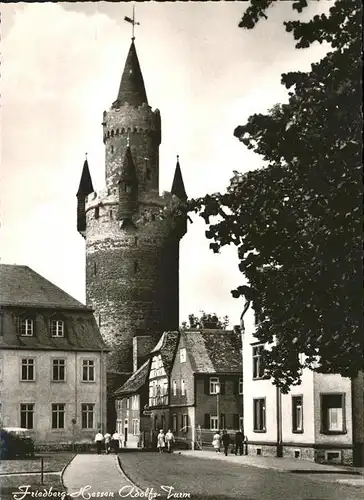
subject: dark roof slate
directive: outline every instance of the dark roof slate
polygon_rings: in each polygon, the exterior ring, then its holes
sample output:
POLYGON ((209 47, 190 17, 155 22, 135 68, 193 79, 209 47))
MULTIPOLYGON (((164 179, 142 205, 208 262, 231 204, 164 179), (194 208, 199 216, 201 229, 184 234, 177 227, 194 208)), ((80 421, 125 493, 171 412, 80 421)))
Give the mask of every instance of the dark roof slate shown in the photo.
POLYGON ((91 176, 87 159, 85 159, 81 176, 79 187, 76 196, 86 196, 91 193, 94 192, 91 176))
POLYGON ((149 372, 149 368, 150 360, 147 360, 137 371, 133 373, 123 386, 118 389, 114 392, 114 396, 119 396, 128 394, 135 393, 145 384, 149 372))
POLYGON ((76 309, 91 310, 89 308, 69 295, 61 289, 27 266, 0 264, 0 306, 33 307, 53 308, 62 309, 76 309))
POLYGON ((181 333, 187 350, 192 369, 196 373, 230 373, 237 372, 241 373, 242 369, 241 340, 240 334, 233 331, 200 329, 202 330, 186 330, 181 333))
POLYGON ((180 165, 178 156, 177 158, 177 162, 175 170, 174 178, 172 184, 171 193, 175 195, 181 200, 185 201, 188 198, 186 192, 184 184, 180 165))
POLYGON ((136 170, 131 151, 130 146, 127 146, 126 150, 125 151, 123 162, 123 166, 121 171, 119 183, 121 181, 128 181, 132 182, 136 184, 137 182, 137 177, 136 170))
POLYGON ((122 76, 116 101, 112 105, 113 108, 118 108, 127 103, 131 106, 138 107, 144 104, 148 104, 146 92, 143 78, 136 50, 134 41, 132 41, 126 60, 122 76))

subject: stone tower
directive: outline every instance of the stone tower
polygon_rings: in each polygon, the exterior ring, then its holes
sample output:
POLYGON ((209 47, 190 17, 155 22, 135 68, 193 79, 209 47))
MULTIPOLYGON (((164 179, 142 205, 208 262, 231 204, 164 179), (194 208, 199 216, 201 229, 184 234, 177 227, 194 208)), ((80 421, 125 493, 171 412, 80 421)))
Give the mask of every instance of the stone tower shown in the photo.
POLYGON ((179 325, 179 242, 185 233, 187 221, 180 208, 187 199, 178 158, 171 191, 159 196, 159 148, 161 141, 161 121, 159 109, 154 111, 149 105, 133 38, 132 40, 116 99, 109 110, 103 113, 103 140, 105 147, 105 189, 98 193, 94 192, 87 159, 84 164, 77 198, 77 229, 86 241, 86 292, 87 304, 93 307, 103 338, 112 349, 109 359, 108 371, 116 373, 131 372, 133 367, 132 356, 133 338, 149 336, 149 340, 157 341, 164 330, 178 329, 179 325))

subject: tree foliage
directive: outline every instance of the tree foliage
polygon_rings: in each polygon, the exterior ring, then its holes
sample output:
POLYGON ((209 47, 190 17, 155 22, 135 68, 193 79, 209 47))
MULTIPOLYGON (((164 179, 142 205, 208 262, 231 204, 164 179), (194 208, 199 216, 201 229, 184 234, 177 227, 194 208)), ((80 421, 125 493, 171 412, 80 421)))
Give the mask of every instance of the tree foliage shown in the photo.
POLYGON ((182 328, 187 329, 200 329, 204 328, 211 329, 221 329, 226 330, 229 323, 229 317, 225 316, 222 318, 218 317, 215 313, 207 313, 204 311, 200 311, 200 315, 190 314, 188 317, 188 324, 186 321, 182 322, 182 328))
MULTIPOLYGON (((361 321, 362 315, 361 256, 361 136, 362 126, 361 103, 361 5, 356 1, 338 0, 333 3, 328 16, 323 14, 305 22, 297 20, 284 23, 286 31, 292 32, 298 49, 309 47, 314 41, 330 43, 331 49, 320 62, 312 64, 309 72, 291 72, 282 75, 282 83, 289 91, 289 104, 278 104, 266 114, 254 114, 245 125, 237 127, 234 134, 247 148, 261 155, 269 166, 242 174, 235 172, 226 193, 209 195, 191 202, 191 208, 200 214, 209 226, 206 235, 214 252, 232 243, 237 246, 240 263, 239 268, 250 283, 232 291, 233 297, 251 300, 261 319, 257 327, 257 337, 264 342, 275 342, 271 350, 265 353, 267 371, 286 392, 292 384, 298 383, 303 366, 325 373, 337 373, 353 378, 363 366, 361 321), (304 364, 300 363, 300 353, 306 354, 304 364)), ((267 9, 277 3, 270 0, 253 0, 243 16, 240 27, 251 29, 268 14, 267 9)), ((292 2, 292 8, 300 12, 308 5, 305 0, 292 2)))

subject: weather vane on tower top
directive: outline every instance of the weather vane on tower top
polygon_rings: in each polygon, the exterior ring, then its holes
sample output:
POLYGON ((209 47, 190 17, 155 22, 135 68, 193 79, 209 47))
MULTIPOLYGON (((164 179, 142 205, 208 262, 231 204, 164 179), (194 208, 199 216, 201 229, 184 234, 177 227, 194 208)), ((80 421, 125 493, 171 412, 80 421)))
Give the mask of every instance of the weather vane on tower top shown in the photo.
POLYGON ((132 41, 136 40, 135 39, 135 32, 134 34, 135 29, 135 25, 140 25, 140 23, 135 21, 135 7, 133 4, 133 17, 131 18, 127 16, 124 17, 124 20, 132 24, 132 41))

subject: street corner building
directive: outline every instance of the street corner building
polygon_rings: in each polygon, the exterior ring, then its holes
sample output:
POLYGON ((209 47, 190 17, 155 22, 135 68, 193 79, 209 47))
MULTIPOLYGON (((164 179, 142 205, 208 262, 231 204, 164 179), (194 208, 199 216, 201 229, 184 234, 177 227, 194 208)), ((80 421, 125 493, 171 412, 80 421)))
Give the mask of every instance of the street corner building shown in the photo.
POLYGON ((243 393, 241 335, 239 330, 229 331, 217 329, 192 329, 164 333, 160 340, 150 354, 149 360, 145 362, 115 394, 117 413, 117 425, 120 425, 126 446, 133 446, 137 439, 139 446, 147 448, 156 447, 156 436, 160 429, 173 431, 177 447, 197 449, 211 446, 213 434, 218 430, 227 429, 231 436, 239 429, 243 427, 243 393))
POLYGON ((87 157, 84 163, 77 196, 77 229, 84 238, 86 247, 86 303, 93 308, 102 337, 111 350, 107 363, 109 397, 133 372, 133 347, 148 354, 158 341, 164 331, 179 329, 179 243, 187 229, 187 217, 181 208, 187 199, 178 156, 176 164, 171 192, 159 194, 159 147, 161 143, 161 116, 158 109, 153 110, 149 104, 133 36, 122 74, 118 92, 108 111, 104 111, 102 121, 105 150, 105 188, 96 194, 94 190, 87 157))
POLYGON ((301 385, 293 386, 288 394, 282 394, 279 390, 265 374, 262 364, 262 350, 266 346, 255 337, 256 318, 254 311, 250 306, 246 317, 251 317, 245 324, 253 326, 244 330, 243 341, 244 412, 244 430, 248 440, 249 455, 280 456, 312 460, 319 462, 349 464, 353 462, 353 453, 357 446, 363 442, 363 415, 362 410, 363 380, 362 373, 355 382, 338 374, 329 374, 317 373, 308 369, 303 369, 301 385), (353 383, 360 384, 359 397, 361 404, 357 404, 353 390, 353 383), (357 411, 358 406, 361 411, 357 411))
POLYGON ((106 419, 106 354, 108 350, 101 337, 92 310, 76 300, 27 266, 0 264, 0 406, 2 427, 19 427, 29 429, 38 449, 64 448, 92 442, 96 430, 104 426, 106 419))

